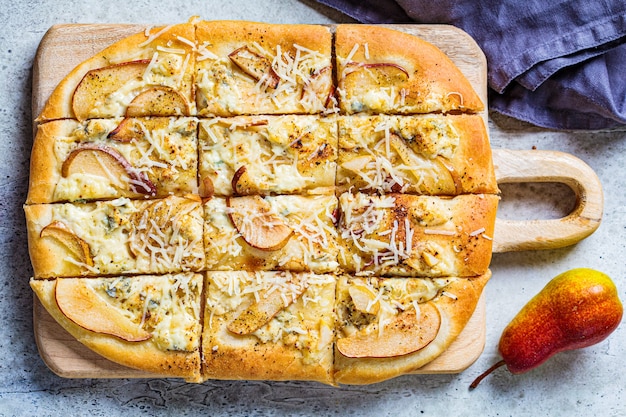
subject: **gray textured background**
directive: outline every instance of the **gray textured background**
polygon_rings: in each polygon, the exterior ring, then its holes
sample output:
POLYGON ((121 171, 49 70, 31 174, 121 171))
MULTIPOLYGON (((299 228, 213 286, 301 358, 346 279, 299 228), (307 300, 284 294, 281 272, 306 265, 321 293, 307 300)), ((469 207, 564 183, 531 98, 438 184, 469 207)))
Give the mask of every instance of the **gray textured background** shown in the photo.
MULTIPOLYGON (((92 416, 145 415, 321 415, 389 416, 452 415, 459 416, 582 415, 625 416, 626 378, 622 369, 626 350, 626 326, 622 325, 608 340, 587 349, 560 354, 535 371, 514 377, 502 368, 470 393, 467 385, 484 369, 497 360, 497 341, 502 330, 519 309, 555 275, 573 267, 592 267, 610 274, 619 286, 621 299, 626 301, 626 199, 624 169, 626 158, 626 130, 588 133, 556 132, 535 128, 492 114, 489 125, 494 148, 559 150, 571 153, 586 161, 599 174, 605 190, 605 212, 602 225, 595 234, 573 247, 550 251, 497 254, 492 261, 493 278, 487 288, 487 339, 484 353, 474 365, 460 375, 405 376, 377 385, 336 389, 312 383, 282 383, 211 381, 201 385, 186 384, 178 380, 65 380, 51 373, 40 358, 32 335, 32 295, 27 283, 30 272, 22 207, 27 191, 29 154, 32 140, 30 101, 33 59, 42 36, 51 25, 61 23, 171 23, 185 21, 194 14, 206 19, 243 19, 282 23, 342 23, 350 19, 306 0, 223 0, 152 2, 144 0, 74 1, 0 1, 0 137, 0 207, 4 218, 0 224, 0 356, 0 416, 88 415, 92 416)), ((568 212, 574 201, 568 187, 547 185, 504 186, 500 218, 560 217, 568 212)))

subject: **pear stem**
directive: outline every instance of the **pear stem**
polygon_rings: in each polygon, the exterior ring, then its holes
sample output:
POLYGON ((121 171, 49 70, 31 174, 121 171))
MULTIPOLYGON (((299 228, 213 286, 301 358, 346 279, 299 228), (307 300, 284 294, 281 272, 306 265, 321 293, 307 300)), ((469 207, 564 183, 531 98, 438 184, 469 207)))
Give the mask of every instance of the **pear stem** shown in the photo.
POLYGON ((500 361, 496 363, 480 375, 471 383, 469 387, 470 389, 471 390, 477 387, 482 380, 491 373, 498 368, 506 364, 505 360, 500 360, 500 361))

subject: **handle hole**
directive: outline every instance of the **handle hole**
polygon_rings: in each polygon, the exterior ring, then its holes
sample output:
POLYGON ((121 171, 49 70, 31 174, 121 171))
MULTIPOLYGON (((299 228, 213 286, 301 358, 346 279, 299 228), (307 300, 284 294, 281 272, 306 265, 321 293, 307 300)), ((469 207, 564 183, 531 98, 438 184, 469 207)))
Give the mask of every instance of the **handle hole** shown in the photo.
POLYGON ((575 209, 577 202, 577 197, 574 191, 570 187, 563 183, 551 182, 540 183, 536 182, 524 182, 520 183, 504 183, 498 184, 501 191, 501 199, 498 210, 498 218, 509 220, 540 220, 557 219, 565 217, 575 209))

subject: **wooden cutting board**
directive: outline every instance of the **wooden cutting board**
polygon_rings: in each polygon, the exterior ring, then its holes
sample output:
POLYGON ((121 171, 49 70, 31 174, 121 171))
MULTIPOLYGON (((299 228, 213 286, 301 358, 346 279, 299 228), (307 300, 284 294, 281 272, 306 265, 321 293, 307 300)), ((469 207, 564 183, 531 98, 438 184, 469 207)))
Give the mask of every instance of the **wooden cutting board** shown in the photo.
MULTIPOLYGON (((494 241, 494 252, 533 249, 548 249, 572 244, 590 234, 598 227, 602 212, 602 190, 598 179, 594 172, 580 160, 570 155, 554 152, 534 151, 526 152, 493 150, 498 182, 561 182, 570 186, 578 196, 578 205, 570 215, 562 219, 529 221, 509 221, 497 220, 494 241)), ((54 88, 75 66, 116 41, 145 29, 143 25, 97 24, 54 25, 42 38, 34 63, 32 108, 34 116, 38 115, 54 88)), ((157 376, 118 365, 92 352, 67 333, 45 310, 36 299, 34 305, 34 331, 41 357, 51 370, 62 377, 73 378, 140 378, 157 376)), ((389 27, 417 35, 437 46, 445 52, 467 77, 483 101, 487 104, 487 63, 484 55, 476 43, 465 33, 453 27, 444 25, 388 25, 389 27)), ((421 374, 458 373, 470 366, 482 352, 486 337, 485 301, 483 296, 467 326, 450 348, 435 360, 416 372, 421 374)), ((487 124, 487 111, 481 114, 487 124)))

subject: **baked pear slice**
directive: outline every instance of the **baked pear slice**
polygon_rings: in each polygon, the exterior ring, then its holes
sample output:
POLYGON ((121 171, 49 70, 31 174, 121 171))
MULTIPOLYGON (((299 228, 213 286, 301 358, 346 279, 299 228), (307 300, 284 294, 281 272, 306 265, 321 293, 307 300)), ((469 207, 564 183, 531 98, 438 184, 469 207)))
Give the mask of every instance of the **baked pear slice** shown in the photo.
POLYGON ((54 221, 42 229, 40 233, 40 237, 43 238, 47 237, 55 239, 64 246, 65 246, 75 260, 86 265, 90 266, 94 265, 89 246, 84 240, 79 237, 64 223, 60 221, 54 221))
POLYGON ((138 60, 108 66, 91 70, 86 73, 74 91, 72 98, 72 109, 76 118, 80 121, 88 119, 91 111, 97 102, 102 102, 111 94, 130 81, 141 78, 145 72, 151 60, 138 60))
POLYGON ((300 297, 306 291, 308 286, 303 283, 301 277, 303 275, 293 274, 289 282, 290 296, 286 296, 280 291, 260 291, 258 301, 256 301, 238 315, 232 322, 228 324, 227 329, 235 334, 244 335, 252 333, 268 323, 277 314, 284 309, 288 307, 300 297))
POLYGON ((272 211, 271 206, 260 195, 250 195, 252 196, 233 197, 227 198, 226 202, 229 209, 229 217, 232 223, 245 242, 255 248, 266 251, 273 251, 278 250, 285 246, 293 233, 292 229, 282 218, 272 211))
POLYGON ((189 114, 189 104, 183 95, 175 89, 165 86, 156 86, 148 89, 142 92, 133 99, 129 104, 126 110, 126 117, 170 116, 178 115, 179 116, 189 114))
POLYGON ((91 287, 86 284, 84 279, 63 278, 65 279, 57 279, 55 290, 55 299, 60 310, 68 319, 85 329, 97 333, 108 334, 130 342, 137 342, 149 339, 151 334, 118 310, 114 308, 97 294, 91 287))
POLYGON ((390 322, 385 324, 382 330, 365 328, 350 336, 337 340, 337 348, 344 356, 352 358, 381 358, 403 356, 420 350, 434 340, 438 333, 441 323, 441 318, 437 309, 431 302, 419 306, 419 311, 413 310, 404 311, 395 316, 390 322))
POLYGON ((253 51, 248 46, 242 46, 228 55, 231 61, 245 73, 251 77, 256 81, 263 81, 267 86, 273 89, 277 88, 280 81, 280 77, 276 73, 272 67, 272 62, 267 58, 253 51))
POLYGON ((128 188, 133 192, 140 194, 156 195, 156 187, 148 178, 144 173, 137 170, 115 149, 105 145, 87 143, 73 150, 64 161, 61 168, 61 173, 63 177, 67 177, 75 173, 84 173, 96 175, 108 178, 111 183, 118 188, 128 188))

